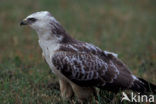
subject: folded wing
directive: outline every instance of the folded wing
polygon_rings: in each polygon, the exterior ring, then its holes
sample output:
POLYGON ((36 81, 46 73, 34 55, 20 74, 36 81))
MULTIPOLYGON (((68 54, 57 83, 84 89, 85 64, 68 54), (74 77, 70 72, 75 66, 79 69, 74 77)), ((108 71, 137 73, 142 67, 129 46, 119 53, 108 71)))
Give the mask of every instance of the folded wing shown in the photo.
POLYGON ((58 52, 53 56, 52 61, 54 65, 57 69, 58 70, 66 77, 73 82, 81 86, 101 86, 105 86, 105 84, 109 83, 113 83, 114 80, 117 79, 118 75, 119 75, 119 71, 115 65, 111 60, 108 62, 106 62, 101 59, 97 56, 90 53, 72 52, 60 51, 62 52, 58 52))

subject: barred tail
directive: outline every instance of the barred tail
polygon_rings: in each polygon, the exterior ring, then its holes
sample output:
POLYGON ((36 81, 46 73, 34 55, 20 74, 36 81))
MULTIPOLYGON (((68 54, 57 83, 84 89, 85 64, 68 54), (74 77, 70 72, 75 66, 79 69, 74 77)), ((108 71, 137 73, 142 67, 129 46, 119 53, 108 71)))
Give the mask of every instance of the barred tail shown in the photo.
POLYGON ((145 93, 151 93, 156 94, 156 85, 153 84, 148 82, 145 80, 141 78, 138 78, 138 80, 135 80, 132 87, 130 89, 137 92, 143 93, 147 94, 145 93))

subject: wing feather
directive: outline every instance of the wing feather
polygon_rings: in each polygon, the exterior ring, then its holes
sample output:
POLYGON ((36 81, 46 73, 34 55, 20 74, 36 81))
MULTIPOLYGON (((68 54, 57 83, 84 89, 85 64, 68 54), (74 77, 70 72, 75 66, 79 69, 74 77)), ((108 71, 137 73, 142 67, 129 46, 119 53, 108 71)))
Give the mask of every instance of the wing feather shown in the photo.
POLYGON ((111 61, 108 63, 104 61, 97 56, 90 53, 83 53, 77 52, 79 53, 73 52, 69 52, 62 51, 58 52, 53 56, 52 61, 54 65, 62 74, 75 83, 82 86, 90 86, 88 85, 97 86, 103 86, 107 83, 112 83, 115 78, 116 78, 119 73, 118 74, 118 70, 115 66, 111 61))
MULTIPOLYGON (((67 54, 68 55, 66 56, 71 58, 72 55, 76 55, 78 61, 73 65, 77 65, 76 68, 80 70, 78 71, 74 78, 73 76, 68 77, 67 74, 68 73, 74 72, 75 67, 70 65, 71 64, 73 63, 69 62, 67 67, 71 66, 68 70, 65 68, 65 64, 61 69, 62 70, 67 70, 64 74, 65 75, 70 79, 76 83, 79 84, 85 85, 85 84, 101 86, 104 87, 109 90, 116 90, 120 88, 118 87, 126 88, 131 87, 129 86, 133 85, 133 80, 132 75, 127 66, 119 59, 118 60, 117 54, 110 52, 101 50, 101 49, 91 44, 83 42, 80 42, 76 44, 70 44, 62 45, 59 50, 60 51, 65 52, 64 55, 67 52, 72 52, 67 54), (80 55, 84 56, 81 58, 77 56, 82 56, 80 55), (87 57, 91 57, 90 59, 87 57), (100 67, 104 66, 103 67, 103 68, 100 67), (90 77, 93 76, 93 78, 90 77), (83 61, 85 60, 86 62, 83 61)), ((54 57, 60 57, 61 59, 65 59, 63 58, 64 56, 62 55, 62 56, 58 54, 54 57)), ((61 62, 61 64, 63 64, 65 63, 61 62)), ((70 60, 69 58, 68 62, 70 60)), ((57 66, 60 64, 56 65, 57 66)))

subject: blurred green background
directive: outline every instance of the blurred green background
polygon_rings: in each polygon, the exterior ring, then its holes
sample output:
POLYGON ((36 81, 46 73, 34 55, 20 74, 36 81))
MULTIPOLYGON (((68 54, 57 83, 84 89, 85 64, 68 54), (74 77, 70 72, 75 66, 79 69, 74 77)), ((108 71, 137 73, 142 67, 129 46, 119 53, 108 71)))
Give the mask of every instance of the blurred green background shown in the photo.
POLYGON ((39 104, 62 103, 67 104, 67 102, 63 102, 60 96, 58 88, 48 87, 47 86, 52 83, 56 83, 56 78, 50 71, 49 67, 44 61, 41 55, 41 50, 38 44, 38 38, 36 32, 28 27, 21 28, 19 25, 20 21, 28 15, 34 12, 46 10, 52 13, 53 16, 63 25, 67 32, 77 39, 95 44, 104 50, 112 51, 118 53, 120 58, 126 63, 134 74, 156 84, 156 0, 1 0, 0 3, 0 71, 0 103, 3 104, 39 104))

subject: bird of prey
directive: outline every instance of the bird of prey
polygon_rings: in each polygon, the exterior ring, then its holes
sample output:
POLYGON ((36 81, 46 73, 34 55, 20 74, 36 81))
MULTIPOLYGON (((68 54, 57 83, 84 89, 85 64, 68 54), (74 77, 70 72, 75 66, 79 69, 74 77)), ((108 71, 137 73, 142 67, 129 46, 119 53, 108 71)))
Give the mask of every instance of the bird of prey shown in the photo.
POLYGON ((25 18, 19 25, 28 25, 36 31, 38 35, 39 39, 39 44, 43 52, 42 54, 53 73, 58 77, 59 81, 61 94, 63 98, 70 98, 74 94, 79 100, 83 101, 93 96, 96 92, 95 88, 111 91, 115 93, 121 90, 130 90, 145 93, 151 92, 156 93, 156 85, 148 82, 141 78, 139 78, 132 74, 126 65, 118 58, 117 54, 111 52, 105 51, 94 45, 86 42, 82 42, 73 38, 67 33, 63 27, 53 16, 50 12, 46 11, 40 11, 42 12, 37 12, 30 15, 25 18))

